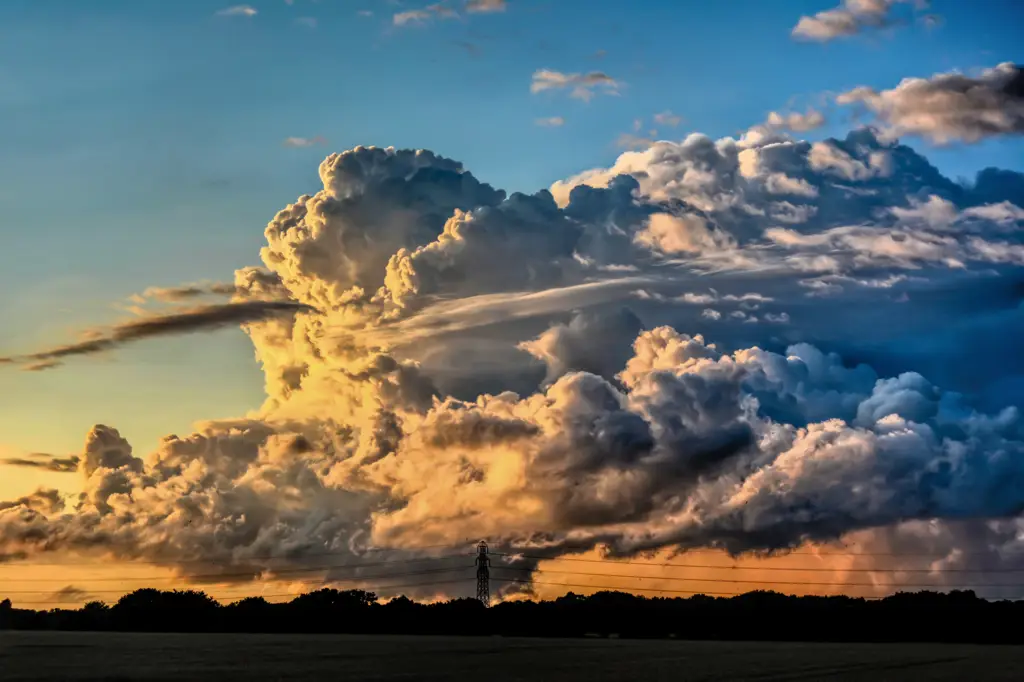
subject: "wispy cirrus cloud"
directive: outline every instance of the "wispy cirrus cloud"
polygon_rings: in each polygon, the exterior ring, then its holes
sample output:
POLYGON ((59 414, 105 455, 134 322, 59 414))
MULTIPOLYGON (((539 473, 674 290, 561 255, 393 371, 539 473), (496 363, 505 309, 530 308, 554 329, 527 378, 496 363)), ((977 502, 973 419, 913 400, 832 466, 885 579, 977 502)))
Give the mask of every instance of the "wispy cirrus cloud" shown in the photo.
POLYGON ((597 94, 618 95, 622 83, 603 72, 596 71, 585 73, 565 73, 548 69, 540 69, 533 74, 530 90, 535 94, 546 91, 559 90, 568 90, 571 97, 588 102, 597 94))
POLYGON ((565 121, 563 117, 559 116, 555 116, 551 117, 539 118, 535 120, 536 125, 543 127, 560 127, 564 125, 565 121))
POLYGON ((436 18, 446 19, 457 18, 459 13, 442 3, 436 3, 420 9, 402 11, 394 14, 392 18, 392 23, 396 26, 423 25, 436 18))
POLYGON ((176 303, 204 296, 225 296, 234 295, 237 291, 236 285, 229 282, 212 282, 208 283, 198 283, 167 287, 148 287, 141 293, 132 295, 129 300, 137 304, 142 304, 152 301, 163 303, 176 303))
POLYGON ((324 145, 328 142, 323 136, 317 136, 309 138, 298 136, 286 137, 282 143, 284 147, 295 148, 306 148, 324 145))
POLYGON ((506 11, 507 7, 507 0, 467 0, 465 4, 466 11, 470 13, 497 13, 506 11))
POLYGON ((253 7, 249 5, 235 5, 220 10, 215 13, 216 16, 229 17, 239 16, 246 17, 251 17, 257 15, 258 11, 253 7))
POLYGON ((652 120, 658 125, 662 125, 672 127, 678 126, 683 120, 681 116, 675 114, 669 110, 665 110, 665 111, 655 114, 652 120))

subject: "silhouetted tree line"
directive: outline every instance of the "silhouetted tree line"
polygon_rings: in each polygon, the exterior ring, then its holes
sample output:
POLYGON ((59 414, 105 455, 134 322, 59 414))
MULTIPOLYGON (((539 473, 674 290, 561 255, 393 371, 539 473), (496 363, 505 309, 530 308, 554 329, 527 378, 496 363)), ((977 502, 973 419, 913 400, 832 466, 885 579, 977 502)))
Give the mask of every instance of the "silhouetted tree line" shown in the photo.
POLYGON ((649 598, 618 592, 602 592, 589 596, 570 594, 552 601, 511 601, 487 608, 472 598, 425 604, 402 597, 381 604, 372 591, 324 589, 299 596, 287 603, 270 603, 256 596, 224 606, 203 592, 143 589, 124 596, 113 606, 94 601, 77 610, 15 610, 8 599, 0 603, 0 629, 185 632, 320 633, 492 635, 562 637, 601 636, 729 640, 868 641, 902 641, 1024 643, 1024 602, 980 600, 972 591, 900 593, 877 601, 851 597, 796 597, 761 590, 734 597, 649 598))

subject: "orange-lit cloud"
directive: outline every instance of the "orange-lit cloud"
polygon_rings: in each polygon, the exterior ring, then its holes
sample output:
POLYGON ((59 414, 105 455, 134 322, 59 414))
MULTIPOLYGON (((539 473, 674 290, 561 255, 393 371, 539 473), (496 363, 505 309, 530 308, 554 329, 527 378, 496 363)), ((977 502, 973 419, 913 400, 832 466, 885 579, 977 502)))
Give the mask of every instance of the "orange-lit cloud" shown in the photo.
MULTIPOLYGON (((1020 534, 1013 516, 1024 501, 1024 437, 1016 408, 985 409, 918 373, 849 362, 828 350, 849 336, 854 358, 886 346, 892 326, 961 323, 1018 325, 1010 295, 1021 264, 1017 212, 986 183, 957 189, 914 151, 860 130, 845 140, 806 142, 760 127, 739 140, 692 135, 678 143, 662 142, 533 195, 507 194, 481 182, 455 162, 427 151, 362 148, 328 156, 320 166, 321 189, 281 209, 266 226, 261 268, 240 269, 233 283, 150 290, 141 303, 178 302, 213 293, 233 296, 232 302, 152 313, 99 331, 88 339, 11 358, 28 364, 57 362, 157 336, 242 324, 265 374, 265 401, 248 415, 197 424, 193 433, 168 436, 143 458, 114 426, 96 425, 64 467, 77 471, 81 493, 16 495, 0 509, 0 553, 24 562, 143 562, 186 584, 209 584, 230 597, 266 584, 307 584, 283 576, 314 571, 318 556, 348 565, 380 547, 394 548, 396 562, 440 557, 471 538, 487 537, 497 553, 536 555, 514 566, 540 583, 687 585, 718 592, 767 587, 830 591, 869 560, 879 573, 876 593, 920 574, 883 571, 870 552, 879 546, 930 553, 929 580, 963 566, 1016 560, 1020 534), (555 561, 593 557, 597 547, 622 560, 693 564, 688 567, 555 561), (841 539, 855 548, 856 558, 806 554, 841 539), (798 569, 828 577, 819 582, 790 575, 798 569)), ((355 571, 327 570, 318 580, 374 585, 381 577, 364 563, 355 571)), ((608 85, 602 78, 547 78, 557 88, 608 85)), ((72 574, 46 594, 70 585, 94 594, 95 584, 72 574)), ((974 363, 971 381, 997 383, 991 369, 974 363)), ((947 348, 923 349, 914 362, 947 358, 947 348)))

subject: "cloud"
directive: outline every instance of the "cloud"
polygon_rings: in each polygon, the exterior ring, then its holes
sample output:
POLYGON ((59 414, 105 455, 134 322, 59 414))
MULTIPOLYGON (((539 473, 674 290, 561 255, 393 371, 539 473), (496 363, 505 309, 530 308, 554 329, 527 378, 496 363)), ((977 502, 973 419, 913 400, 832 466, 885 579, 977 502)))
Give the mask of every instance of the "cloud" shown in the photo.
POLYGON ((483 52, 480 46, 474 43, 466 41, 453 41, 452 44, 462 49, 472 57, 479 57, 483 52))
POLYGON ((535 120, 536 125, 543 127, 560 127, 564 125, 565 121, 563 117, 559 116, 553 116, 555 117, 540 118, 535 120))
POLYGON ((957 141, 972 143, 991 137, 1003 135, 1018 135, 1024 133, 1024 71, 1016 65, 1007 62, 986 70, 974 77, 954 72, 938 74, 930 78, 910 78, 902 80, 894 89, 879 91, 864 85, 837 96, 836 102, 846 105, 861 104, 877 116, 878 120, 887 126, 891 135, 919 135, 939 144, 957 141))
POLYGON ((812 16, 802 16, 790 34, 795 38, 822 42, 826 42, 839 38, 852 36, 872 28, 882 28, 894 23, 891 14, 895 6, 900 3, 913 3, 915 10, 927 7, 927 0, 845 0, 839 7, 819 12, 812 16))
POLYGON ((666 213, 656 213, 651 215, 645 228, 636 232, 633 239, 635 243, 663 254, 699 254, 709 251, 726 249, 733 245, 728 235, 715 229, 703 218, 696 215, 677 216, 666 213))
POLYGON ((149 287, 140 294, 135 294, 129 298, 133 303, 142 304, 152 301, 163 303, 175 303, 205 296, 227 296, 236 294, 238 290, 234 283, 226 282, 214 282, 212 283, 202 283, 188 284, 171 287, 149 287))
POLYGON ((804 132, 816 129, 824 125, 826 122, 824 115, 820 112, 811 108, 804 113, 794 112, 786 114, 781 114, 773 111, 769 115, 767 121, 767 125, 777 128, 798 132, 804 132))
POLYGON ((239 16, 250 17, 254 16, 258 13, 256 9, 248 5, 235 5, 220 10, 216 12, 216 16, 223 16, 227 17, 234 16, 239 16))
POLYGON ((17 467, 41 469, 58 473, 70 473, 76 471, 80 460, 76 455, 61 457, 40 453, 32 453, 24 457, 12 457, 0 459, 0 464, 17 467))
POLYGON ((635 314, 626 308, 622 308, 610 314, 576 313, 567 324, 555 324, 534 339, 520 343, 518 347, 544 362, 547 367, 546 383, 550 384, 569 372, 578 371, 593 373, 608 378, 613 378, 629 357, 629 349, 632 341, 643 328, 643 324, 635 314))
POLYGON ((393 24, 397 26, 402 26, 412 24, 418 24, 423 23, 430 19, 432 15, 430 11, 426 10, 409 10, 393 14, 393 24))
POLYGON ((48 600, 58 605, 63 608, 70 604, 78 603, 82 603, 90 596, 90 592, 72 585, 68 585, 52 593, 48 596, 48 600))
POLYGON ((571 97, 588 102, 598 93, 617 95, 622 84, 603 72, 573 73, 565 73, 544 69, 534 72, 530 89, 532 93, 538 93, 550 90, 569 90, 571 97))
MULTIPOLYGON (((304 26, 311 29, 315 29, 318 24, 318 20, 314 17, 310 17, 299 17, 295 19, 295 23, 299 25, 304 26)), ((293 137, 288 139, 294 139, 293 137)))
POLYGON ((64 510, 65 506, 64 499, 56 489, 40 489, 33 493, 8 502, 0 501, 0 514, 13 510, 17 511, 24 510, 30 513, 38 513, 47 514, 58 513, 64 510))
POLYGON ((631 149, 631 150, 648 148, 656 142, 654 139, 629 133, 624 133, 619 136, 616 141, 616 146, 623 149, 631 149))
POLYGON ((394 14, 392 20, 394 25, 397 26, 424 24, 435 18, 455 18, 459 15, 454 10, 441 3, 437 3, 418 10, 410 10, 399 12, 394 14))
POLYGON ((507 7, 507 0, 466 0, 465 7, 467 12, 472 13, 493 13, 506 11, 507 7))
POLYGON ((48 348, 22 355, 5 357, 5 361, 19 363, 32 370, 49 369, 69 358, 90 355, 105 352, 126 344, 157 337, 207 331, 237 325, 252 323, 272 317, 312 311, 309 306, 294 301, 268 301, 253 300, 200 306, 158 314, 152 314, 122 322, 107 329, 88 330, 80 341, 48 348))
MULTIPOLYGON (((916 151, 869 128, 812 143, 759 127, 736 139, 691 135, 678 142, 661 141, 531 194, 504 192, 482 182, 457 162, 428 151, 361 147, 327 156, 319 166, 320 185, 271 216, 257 266, 235 273, 233 303, 145 317, 87 339, 101 349, 154 336, 242 323, 264 374, 264 403, 243 417, 198 423, 191 433, 167 436, 143 458, 114 426, 95 425, 73 458, 82 493, 67 500, 47 491, 0 504, 0 554, 34 559, 45 553, 161 563, 187 578, 241 582, 274 578, 281 569, 309 567, 318 554, 355 562, 371 548, 390 547, 397 559, 438 555, 472 537, 487 537, 496 548, 550 556, 592 550, 619 556, 710 548, 751 555, 831 542, 943 551, 948 565, 973 566, 956 549, 979 550, 987 563, 1020 568, 1024 432, 1020 411, 1024 369, 1017 341, 1024 332, 1024 179, 1012 171, 987 170, 968 183, 950 181, 916 151)), ((17 361, 60 361, 58 348, 17 361)))
POLYGON ((296 137, 289 137, 284 140, 283 144, 285 147, 296 148, 306 148, 324 145, 327 143, 326 139, 320 136, 317 136, 312 138, 296 137))
POLYGON ((655 114, 653 118, 654 122, 659 125, 666 125, 672 127, 678 126, 683 121, 682 117, 675 114, 668 110, 655 114))

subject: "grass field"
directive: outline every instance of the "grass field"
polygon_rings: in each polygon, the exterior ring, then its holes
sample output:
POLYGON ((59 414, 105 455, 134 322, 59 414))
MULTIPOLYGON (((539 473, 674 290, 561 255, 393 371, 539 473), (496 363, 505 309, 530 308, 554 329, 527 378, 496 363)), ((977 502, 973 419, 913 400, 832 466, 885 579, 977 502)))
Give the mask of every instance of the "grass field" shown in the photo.
POLYGON ((371 636, 190 635, 94 633, 46 633, 0 632, 0 678, 5 682, 36 680, 188 680, 234 680, 252 682, 287 680, 448 680, 598 682, 609 680, 753 680, 765 682, 787 680, 904 680, 939 681, 1024 680, 1024 647, 981 647, 965 645, 882 645, 706 642, 371 636))

